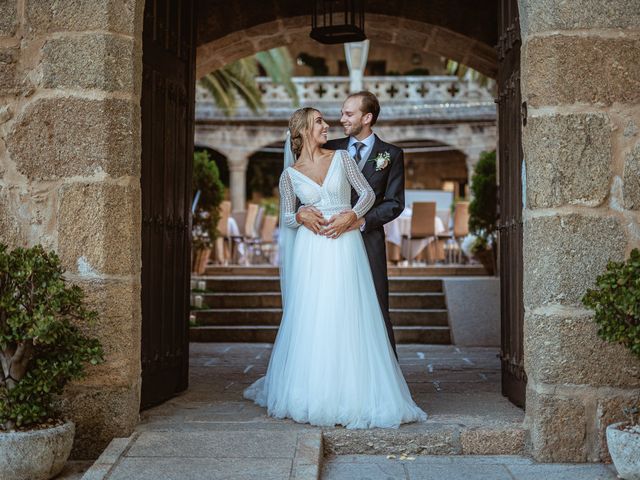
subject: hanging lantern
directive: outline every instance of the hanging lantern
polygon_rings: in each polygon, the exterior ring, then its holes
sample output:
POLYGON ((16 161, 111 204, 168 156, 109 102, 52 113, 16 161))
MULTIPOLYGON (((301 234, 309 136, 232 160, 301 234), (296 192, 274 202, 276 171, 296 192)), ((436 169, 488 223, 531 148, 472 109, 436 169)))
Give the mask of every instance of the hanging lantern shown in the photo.
POLYGON ((362 41, 366 39, 364 31, 364 0, 314 0, 312 18, 312 26, 310 37, 323 44, 334 44, 356 42, 362 41))

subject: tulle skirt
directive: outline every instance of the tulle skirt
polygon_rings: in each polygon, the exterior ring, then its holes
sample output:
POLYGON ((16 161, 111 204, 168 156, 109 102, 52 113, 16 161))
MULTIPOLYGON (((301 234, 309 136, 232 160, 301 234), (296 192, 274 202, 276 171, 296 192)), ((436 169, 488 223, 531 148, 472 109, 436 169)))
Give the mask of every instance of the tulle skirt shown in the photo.
POLYGON ((342 425, 349 428, 396 427, 402 423, 426 420, 426 415, 413 401, 389 341, 374 287, 373 279, 361 234, 357 231, 348 232, 336 239, 329 239, 300 226, 293 250, 293 265, 289 274, 291 288, 284 306, 281 324, 275 341, 266 375, 245 390, 244 396, 267 408, 269 415, 278 418, 290 418, 297 422, 321 426, 342 425))

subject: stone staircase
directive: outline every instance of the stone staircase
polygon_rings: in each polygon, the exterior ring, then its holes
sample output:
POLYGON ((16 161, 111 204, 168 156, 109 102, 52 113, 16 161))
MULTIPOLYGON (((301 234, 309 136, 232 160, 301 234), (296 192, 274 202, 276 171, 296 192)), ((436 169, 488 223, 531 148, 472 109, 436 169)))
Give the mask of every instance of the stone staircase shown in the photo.
MULTIPOLYGON (((268 267, 215 267, 209 269, 204 276, 192 278, 200 283, 204 282, 205 290, 192 292, 192 305, 196 295, 201 296, 201 307, 192 309, 195 316, 195 324, 190 329, 190 341, 198 342, 273 342, 282 316, 280 286, 276 268, 268 267)), ((390 312, 397 343, 440 344, 451 343, 446 300, 441 278, 401 275, 390 271, 390 312)))

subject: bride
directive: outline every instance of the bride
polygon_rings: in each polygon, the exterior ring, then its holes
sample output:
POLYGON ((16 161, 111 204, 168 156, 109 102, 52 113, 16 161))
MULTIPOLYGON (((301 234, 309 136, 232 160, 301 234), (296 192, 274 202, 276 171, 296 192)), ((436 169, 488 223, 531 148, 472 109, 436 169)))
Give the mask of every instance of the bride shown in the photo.
POLYGON ((311 108, 302 108, 293 113, 289 123, 289 134, 285 150, 285 167, 280 179, 281 212, 279 233, 283 315, 266 374, 245 390, 244 396, 267 408, 269 415, 319 426, 342 425, 349 428, 399 427, 401 423, 426 420, 426 415, 413 401, 389 341, 376 293, 366 251, 360 231, 348 227, 367 212, 374 202, 374 193, 352 158, 343 150, 331 151, 321 147, 327 140, 328 126, 319 111, 311 108), (323 235, 321 221, 313 225, 313 231, 296 222, 296 197, 305 205, 314 205, 326 220, 334 217, 332 236, 323 235), (352 209, 350 203, 352 186, 360 198, 352 209))

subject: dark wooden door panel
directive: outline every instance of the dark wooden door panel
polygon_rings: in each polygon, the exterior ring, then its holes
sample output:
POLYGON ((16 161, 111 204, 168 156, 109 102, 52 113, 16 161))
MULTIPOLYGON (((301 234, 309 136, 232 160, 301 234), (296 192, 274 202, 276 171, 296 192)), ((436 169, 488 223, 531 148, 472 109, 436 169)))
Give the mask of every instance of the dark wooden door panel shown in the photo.
POLYGON ((523 155, 521 143, 521 131, 522 125, 520 79, 520 52, 521 44, 519 18, 517 0, 501 0, 499 16, 499 42, 497 47, 499 60, 498 77, 498 119, 499 141, 498 151, 500 188, 499 261, 501 281, 501 341, 502 393, 518 406, 525 407, 526 375, 524 371, 523 330, 524 311, 523 304, 522 217, 522 165, 523 155))
POLYGON ((148 0, 146 4, 143 35, 143 79, 141 103, 142 123, 142 356, 142 408, 158 404, 186 388, 188 384, 188 333, 191 226, 190 211, 192 158, 193 154, 195 45, 194 40, 194 0, 148 0))

